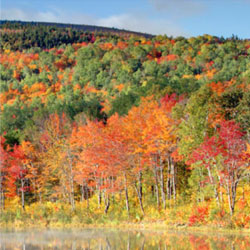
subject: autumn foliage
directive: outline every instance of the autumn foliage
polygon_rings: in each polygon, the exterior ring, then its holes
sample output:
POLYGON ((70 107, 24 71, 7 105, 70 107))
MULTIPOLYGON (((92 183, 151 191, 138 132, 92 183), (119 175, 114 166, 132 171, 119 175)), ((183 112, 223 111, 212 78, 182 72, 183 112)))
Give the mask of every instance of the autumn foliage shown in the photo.
POLYGON ((0 99, 1 103, 0 188, 0 208, 2 213, 14 207, 29 210, 35 204, 50 204, 51 208, 45 205, 43 219, 47 213, 56 214, 63 211, 63 205, 68 206, 72 214, 83 210, 90 216, 111 216, 118 213, 124 219, 132 218, 138 221, 148 216, 152 219, 163 219, 175 224, 183 222, 191 226, 213 223, 217 225, 250 228, 249 212, 250 202, 249 173, 250 169, 249 112, 249 41, 225 40, 206 35, 190 39, 159 37, 153 38, 107 35, 97 33, 84 37, 87 39, 72 44, 26 50, 10 50, 11 46, 6 43, 0 54, 1 72, 1 88, 0 99), (171 219, 171 213, 176 215, 171 219))

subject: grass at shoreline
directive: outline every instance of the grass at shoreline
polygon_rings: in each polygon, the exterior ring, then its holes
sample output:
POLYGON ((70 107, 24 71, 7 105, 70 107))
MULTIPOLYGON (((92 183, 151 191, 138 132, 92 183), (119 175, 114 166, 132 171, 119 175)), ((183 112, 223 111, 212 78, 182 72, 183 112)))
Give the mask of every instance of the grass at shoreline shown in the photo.
POLYGON ((200 233, 215 232, 239 234, 245 233, 250 235, 250 227, 247 209, 243 214, 243 210, 238 210, 232 218, 228 212, 223 213, 219 210, 214 209, 212 203, 209 209, 207 203, 198 208, 192 205, 181 205, 174 207, 169 206, 166 210, 157 210, 150 206, 145 207, 145 214, 144 216, 135 209, 131 210, 129 218, 126 211, 117 206, 111 207, 109 213, 104 213, 104 207, 98 208, 95 202, 91 203, 89 208, 80 203, 76 203, 76 208, 73 212, 69 204, 54 203, 48 202, 42 204, 38 203, 26 206, 24 211, 18 204, 11 204, 4 210, 0 210, 0 229, 9 230, 52 229, 75 229, 98 228, 104 228, 144 230, 166 230, 194 232, 200 233), (200 209, 204 207, 205 209, 200 209))
POLYGON ((63 224, 59 222, 45 223, 40 221, 39 223, 27 223, 20 221, 16 221, 13 223, 0 223, 0 228, 9 231, 19 231, 35 229, 44 230, 64 230, 62 229, 70 230, 97 229, 101 229, 106 228, 104 229, 131 230, 152 230, 152 231, 156 230, 173 231, 189 233, 205 234, 208 233, 234 234, 243 234, 250 235, 250 229, 242 228, 226 228, 220 227, 213 225, 189 226, 184 224, 185 225, 174 225, 168 224, 164 221, 156 222, 152 222, 148 221, 146 222, 142 221, 137 223, 126 221, 128 222, 122 222, 120 223, 111 221, 106 223, 94 223, 90 224, 78 223, 73 223, 63 224))

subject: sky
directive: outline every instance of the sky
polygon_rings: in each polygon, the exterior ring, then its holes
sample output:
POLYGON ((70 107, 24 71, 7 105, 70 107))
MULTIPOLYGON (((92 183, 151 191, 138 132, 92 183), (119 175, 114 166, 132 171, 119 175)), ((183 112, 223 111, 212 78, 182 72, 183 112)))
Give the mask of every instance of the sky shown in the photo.
POLYGON ((218 36, 229 37, 235 35, 241 38, 250 38, 250 0, 69 0, 0 0, 0 16, 1 20, 12 20, 33 21, 56 22, 78 24, 85 24, 119 28, 148 33, 156 35, 181 36, 189 37, 207 34, 218 36))

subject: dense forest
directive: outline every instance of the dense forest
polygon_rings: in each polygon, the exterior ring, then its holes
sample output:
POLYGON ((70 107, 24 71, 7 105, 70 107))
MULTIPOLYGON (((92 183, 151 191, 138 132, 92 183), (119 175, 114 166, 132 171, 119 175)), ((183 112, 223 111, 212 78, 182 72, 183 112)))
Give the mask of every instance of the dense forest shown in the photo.
POLYGON ((227 39, 206 35, 191 38, 160 36, 147 37, 129 33, 93 32, 66 27, 5 22, 1 24, 0 87, 1 112, 0 181, 0 225, 31 221, 45 225, 68 224, 84 224, 128 221, 137 222, 141 221, 148 222, 160 221, 172 225, 229 227, 250 228, 250 41, 232 37, 227 39))

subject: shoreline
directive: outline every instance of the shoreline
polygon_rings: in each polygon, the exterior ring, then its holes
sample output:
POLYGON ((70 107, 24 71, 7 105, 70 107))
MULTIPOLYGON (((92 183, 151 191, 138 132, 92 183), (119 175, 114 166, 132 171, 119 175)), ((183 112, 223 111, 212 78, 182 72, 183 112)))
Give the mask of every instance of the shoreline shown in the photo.
POLYGON ((153 223, 148 222, 146 223, 142 222, 138 223, 129 222, 125 223, 114 223, 110 223, 100 224, 66 224, 52 223, 48 225, 43 223, 33 224, 24 225, 23 223, 15 223, 11 225, 2 223, 0 225, 0 231, 6 231, 4 232, 13 231, 17 232, 20 231, 25 231, 34 230, 38 229, 38 231, 52 230, 56 230, 60 231, 65 230, 72 230, 72 231, 76 230, 97 229, 97 230, 104 229, 127 231, 145 230, 148 231, 165 231, 195 234, 217 233, 231 235, 229 234, 238 235, 250 235, 250 229, 244 228, 229 228, 217 227, 213 225, 209 226, 209 225, 194 226, 180 225, 170 225, 162 223, 157 223, 153 222, 153 223))

